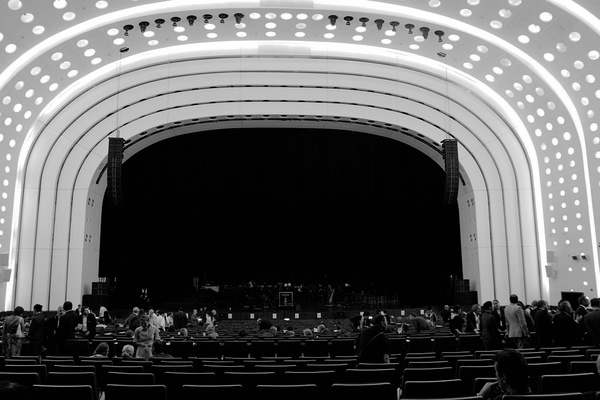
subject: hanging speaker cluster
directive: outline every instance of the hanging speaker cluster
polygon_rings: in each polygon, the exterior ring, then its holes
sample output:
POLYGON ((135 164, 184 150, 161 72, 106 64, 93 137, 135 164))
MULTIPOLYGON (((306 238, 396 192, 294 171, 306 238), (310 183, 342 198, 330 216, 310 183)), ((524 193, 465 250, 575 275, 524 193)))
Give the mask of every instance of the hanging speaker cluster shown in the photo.
POLYGON ((445 185, 444 202, 447 204, 457 204, 457 199, 459 184, 459 172, 458 149, 458 144, 456 139, 448 139, 443 141, 442 145, 443 149, 443 154, 445 162, 445 185))
POLYGON ((122 166, 124 143, 124 139, 119 137, 112 138, 109 138, 108 163, 108 172, 107 176, 108 188, 110 191, 110 195, 113 205, 121 205, 123 201, 122 190, 122 166))

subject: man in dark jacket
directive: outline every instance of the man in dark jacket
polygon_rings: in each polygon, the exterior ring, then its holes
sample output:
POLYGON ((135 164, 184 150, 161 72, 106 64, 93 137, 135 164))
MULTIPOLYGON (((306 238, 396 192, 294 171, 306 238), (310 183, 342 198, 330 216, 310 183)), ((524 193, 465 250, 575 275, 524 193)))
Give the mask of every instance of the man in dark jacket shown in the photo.
POLYGON ((43 346, 45 338, 45 319, 42 313, 43 306, 37 303, 34 307, 34 314, 31 319, 30 326, 28 334, 29 344, 29 354, 31 355, 40 356, 42 353, 43 346))
POLYGON ((372 320, 372 324, 369 328, 363 329, 355 341, 358 354, 358 363, 389 363, 391 352, 390 342, 385 334, 387 327, 387 322, 384 315, 378 314, 372 320))
POLYGON ((484 350, 498 350, 502 349, 502 338, 497 324, 497 320, 492 313, 493 302, 487 300, 482 306, 482 313, 480 319, 480 324, 481 332, 484 348, 484 350))
POLYGON ((73 309, 73 305, 71 301, 65 301, 63 305, 64 313, 60 318, 58 327, 56 335, 56 339, 58 350, 58 355, 67 355, 66 349, 67 339, 75 339, 75 333, 77 325, 78 317, 77 313, 73 309))
POLYGON ((89 306, 83 306, 81 315, 79 315, 77 329, 84 337, 91 341, 96 334, 97 319, 95 314, 91 312, 89 306))

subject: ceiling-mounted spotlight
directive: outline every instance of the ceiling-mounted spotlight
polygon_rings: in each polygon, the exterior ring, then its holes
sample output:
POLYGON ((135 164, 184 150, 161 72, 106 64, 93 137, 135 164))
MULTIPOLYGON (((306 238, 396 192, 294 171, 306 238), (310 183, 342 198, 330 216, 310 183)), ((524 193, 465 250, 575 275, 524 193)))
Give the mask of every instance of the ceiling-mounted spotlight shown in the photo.
POLYGON ((381 19, 377 19, 374 21, 376 25, 378 30, 381 30, 384 22, 385 21, 381 19))
POLYGON ((429 34, 430 28, 426 27, 421 27, 420 30, 424 39, 427 39, 429 34))
POLYGON ((226 18, 228 18, 228 14, 225 13, 221 13, 220 15, 219 13, 220 23, 224 23, 226 18))
POLYGON ((147 21, 141 21, 139 24, 140 29, 143 34, 145 32, 147 27, 149 26, 149 22, 147 21))
POLYGON ((365 27, 366 27, 366 24, 369 20, 370 19, 366 17, 362 17, 358 20, 363 24, 360 26, 365 27))
POLYGON ((195 21, 198 18, 194 15, 189 15, 186 17, 188 22, 189 26, 193 26, 195 21))
POLYGON ((405 25, 405 28, 408 29, 408 34, 413 34, 413 30, 415 27, 414 25, 409 23, 405 25))
POLYGON ((351 25, 351 22, 354 18, 351 16, 345 16, 344 19, 346 21, 346 25, 351 25))
POLYGON ((203 16, 203 20, 206 25, 208 23, 210 19, 212 19, 213 16, 210 14, 204 14, 203 16))
POLYGON ((173 26, 177 26, 177 23, 181 21, 181 18, 176 16, 169 19, 173 22, 172 23, 173 26))
POLYGON ((392 31, 395 32, 397 31, 396 27, 399 26, 400 23, 397 21, 391 21, 390 24, 392 27, 392 31))
POLYGON ((157 28, 161 28, 162 24, 166 23, 164 19, 157 19, 155 20, 156 26, 157 28))
POLYGON ((128 32, 134 28, 133 25, 128 24, 128 25, 123 26, 123 28, 125 32, 124 31, 124 36, 128 36, 129 34, 128 32))
POLYGON ((241 23, 243 18, 244 18, 244 14, 240 13, 236 13, 235 15, 234 13, 234 17, 237 25, 241 23))
POLYGON ((437 37, 438 35, 438 42, 442 42, 443 41, 442 37, 444 36, 445 32, 440 30, 436 30, 434 33, 437 37))
POLYGON ((331 26, 335 26, 336 24, 336 20, 337 22, 338 16, 336 15, 329 15, 328 20, 329 18, 330 24, 331 26))
POLYGON ((129 48, 127 47, 123 47, 118 50, 122 53, 125 53, 129 51, 129 48))

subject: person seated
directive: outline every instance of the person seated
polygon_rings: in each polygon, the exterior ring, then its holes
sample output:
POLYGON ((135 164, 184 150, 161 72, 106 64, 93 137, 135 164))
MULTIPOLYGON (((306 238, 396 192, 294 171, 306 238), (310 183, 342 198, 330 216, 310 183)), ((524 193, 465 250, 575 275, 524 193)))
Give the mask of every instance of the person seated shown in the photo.
POLYGON ((102 342, 97 345, 91 357, 96 358, 107 358, 109 354, 110 349, 108 344, 106 342, 102 342))
POLYGON ((493 358, 497 381, 486 383, 478 394, 485 399, 494 400, 501 400, 506 394, 530 394, 531 390, 528 384, 528 364, 521 352, 514 349, 506 349, 498 352, 493 358))
POLYGON ((128 344, 122 347, 121 357, 124 359, 131 359, 135 358, 134 356, 135 350, 133 345, 128 344))
POLYGON ((312 332, 311 329, 307 328, 303 330, 303 335, 306 336, 312 336, 312 332))
POLYGON ((294 330, 292 326, 288 326, 284 332, 285 335, 288 336, 295 336, 295 334, 294 330))
POLYGON ((216 332, 215 328, 216 327, 212 324, 208 324, 205 329, 205 336, 206 336, 212 339, 215 339, 220 335, 216 332))

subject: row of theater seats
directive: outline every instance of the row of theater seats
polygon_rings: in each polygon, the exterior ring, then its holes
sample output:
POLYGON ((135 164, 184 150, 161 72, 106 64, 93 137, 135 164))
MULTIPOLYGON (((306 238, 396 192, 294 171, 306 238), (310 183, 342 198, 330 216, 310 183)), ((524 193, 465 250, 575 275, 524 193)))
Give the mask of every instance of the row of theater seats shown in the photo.
MULTIPOLYGON (((143 380, 134 383, 147 385, 162 384, 172 392, 176 390, 170 379, 182 379, 174 386, 180 389, 184 384, 225 386, 241 385, 247 393, 256 385, 316 385, 320 394, 329 393, 334 384, 386 383, 403 398, 472 396, 477 393, 484 383, 495 379, 491 350, 474 352, 447 352, 438 357, 435 352, 398 354, 393 356, 391 364, 357 364, 355 356, 311 359, 302 357, 297 359, 275 357, 271 359, 231 358, 154 359, 149 361, 139 360, 73 358, 69 359, 46 358, 37 361, 29 357, 6 360, 1 374, 13 374, 12 379, 16 379, 15 372, 24 380, 28 368, 37 375, 28 384, 74 383, 76 378, 86 373, 91 382, 97 382, 97 387, 108 392, 108 385, 126 383, 131 385, 138 377, 143 380)), ((578 349, 551 348, 538 350, 532 349, 522 350, 530 366, 530 385, 535 393, 547 395, 567 391, 586 392, 588 397, 600 388, 595 359, 600 349, 583 347, 578 349)))

